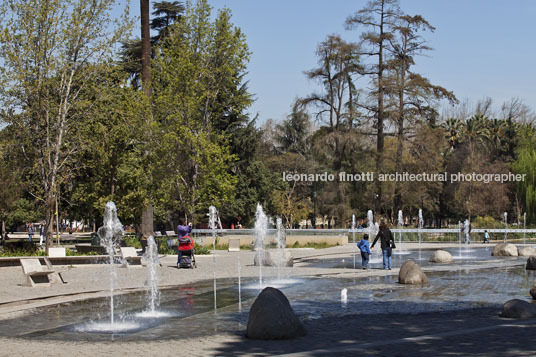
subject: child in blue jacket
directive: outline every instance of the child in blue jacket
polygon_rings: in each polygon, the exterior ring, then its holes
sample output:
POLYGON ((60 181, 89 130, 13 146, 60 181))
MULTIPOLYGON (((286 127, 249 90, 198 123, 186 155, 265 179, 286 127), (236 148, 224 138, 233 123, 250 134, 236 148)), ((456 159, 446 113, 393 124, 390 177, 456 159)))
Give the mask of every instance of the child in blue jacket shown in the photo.
POLYGON ((363 269, 367 269, 368 267, 369 257, 371 253, 368 238, 368 234, 364 234, 363 238, 357 245, 361 252, 362 261, 362 265, 363 269))

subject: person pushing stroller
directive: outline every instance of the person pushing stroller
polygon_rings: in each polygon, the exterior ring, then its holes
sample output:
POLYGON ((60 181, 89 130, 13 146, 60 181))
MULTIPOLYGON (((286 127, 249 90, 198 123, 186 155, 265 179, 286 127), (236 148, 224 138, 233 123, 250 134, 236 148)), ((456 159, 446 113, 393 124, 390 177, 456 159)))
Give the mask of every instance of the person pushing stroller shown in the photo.
POLYGON ((194 246, 194 240, 188 235, 192 230, 192 224, 191 222, 186 225, 184 224, 187 222, 183 222, 183 225, 177 225, 178 241, 178 254, 177 267, 179 268, 184 267, 188 268, 195 267, 194 246))

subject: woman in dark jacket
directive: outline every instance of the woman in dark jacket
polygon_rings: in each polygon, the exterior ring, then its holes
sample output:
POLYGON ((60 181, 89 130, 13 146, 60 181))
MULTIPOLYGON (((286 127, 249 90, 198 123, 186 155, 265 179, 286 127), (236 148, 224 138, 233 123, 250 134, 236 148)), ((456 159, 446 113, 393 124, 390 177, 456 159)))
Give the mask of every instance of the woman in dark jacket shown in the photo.
POLYGON ((392 250, 395 246, 394 243, 394 239, 392 233, 389 229, 384 221, 382 221, 379 226, 379 231, 372 244, 371 249, 373 248, 379 238, 380 240, 383 257, 383 268, 391 270, 392 268, 392 250))

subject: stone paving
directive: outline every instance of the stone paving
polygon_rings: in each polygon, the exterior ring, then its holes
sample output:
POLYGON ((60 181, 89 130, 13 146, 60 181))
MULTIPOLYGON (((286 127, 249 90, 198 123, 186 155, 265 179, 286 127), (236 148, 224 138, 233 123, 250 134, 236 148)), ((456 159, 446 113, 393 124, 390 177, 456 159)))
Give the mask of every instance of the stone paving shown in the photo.
MULTIPOLYGON (((346 314, 336 313, 303 320, 309 335, 293 341, 254 341, 244 338, 245 324, 244 319, 228 331, 206 329, 203 333, 193 334, 186 344, 178 342, 183 337, 178 335, 177 340, 126 342, 120 340, 103 342, 65 341, 19 338, 12 336, 0 337, 0 356, 93 356, 97 355, 170 356, 185 354, 192 356, 223 355, 274 355, 313 356, 336 355, 437 356, 461 355, 493 356, 536 355, 536 346, 532 341, 536 328, 536 320, 512 320, 499 318, 500 306, 488 307, 452 311, 405 314, 393 313, 363 314, 350 310, 346 314)), ((18 316, 39 313, 40 308, 54 304, 107 294, 107 266, 75 266, 63 274, 68 284, 37 289, 18 286, 24 279, 20 267, 0 268, 0 324, 18 316)), ((161 286, 189 284, 212 278, 212 256, 197 256, 199 269, 178 271, 175 267, 176 257, 162 257, 162 265, 159 269, 161 286)), ((394 276, 398 274, 398 268, 388 272, 380 269, 363 270, 319 267, 311 267, 298 262, 291 272, 296 276, 323 276, 336 279, 394 276)), ((240 256, 242 278, 258 277, 258 268, 252 265, 254 252, 244 251, 232 253, 217 251, 217 279, 234 278, 237 273, 237 257, 240 256)), ((451 271, 453 275, 458 271, 501 271, 524 265, 526 257, 423 267, 426 272, 451 271)), ((467 287, 466 296, 485 290, 511 291, 526 286, 528 291, 534 282, 531 276, 506 274, 504 279, 472 281, 467 287)), ((354 247, 350 245, 319 250, 303 249, 291 251, 299 262, 316 257, 351 257, 354 247)), ((120 289, 131 291, 142 289, 146 279, 145 268, 118 269, 120 289)), ((431 289, 433 295, 449 294, 447 285, 431 289)), ((458 245, 422 244, 422 249, 436 249, 458 245)), ((264 269, 268 275, 275 275, 274 269, 264 269)), ((191 327, 200 328, 193 320, 191 327)), ((405 249, 415 249, 409 243, 405 249)), ((383 286, 377 286, 380 292, 383 286)))

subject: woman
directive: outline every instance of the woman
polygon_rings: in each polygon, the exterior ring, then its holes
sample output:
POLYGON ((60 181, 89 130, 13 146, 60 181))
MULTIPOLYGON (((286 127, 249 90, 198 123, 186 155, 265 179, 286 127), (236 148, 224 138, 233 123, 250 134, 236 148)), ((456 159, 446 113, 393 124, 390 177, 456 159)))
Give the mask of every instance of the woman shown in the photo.
POLYGON ((393 236, 386 223, 382 221, 379 226, 379 231, 371 247, 372 250, 378 239, 380 239, 381 246, 383 257, 383 268, 391 270, 392 268, 392 248, 396 248, 395 247, 393 236))

